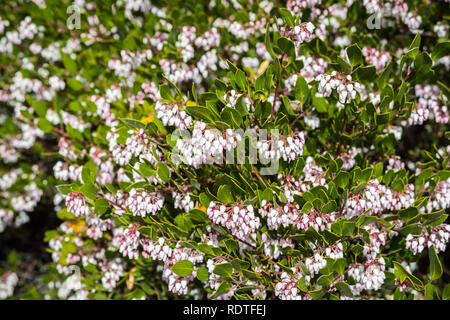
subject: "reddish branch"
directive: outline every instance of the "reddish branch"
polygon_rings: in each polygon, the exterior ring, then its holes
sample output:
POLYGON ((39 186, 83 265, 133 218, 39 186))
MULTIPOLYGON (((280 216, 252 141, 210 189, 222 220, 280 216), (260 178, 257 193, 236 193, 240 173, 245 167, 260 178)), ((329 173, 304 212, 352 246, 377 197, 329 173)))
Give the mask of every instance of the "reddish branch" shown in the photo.
POLYGON ((280 66, 281 66, 280 75, 278 75, 276 84, 274 100, 273 102, 272 109, 271 113, 270 120, 273 121, 275 109, 275 107, 278 97, 279 86, 281 74, 284 70, 287 67, 282 67, 282 64, 285 54, 282 54, 282 55, 279 60, 280 66))

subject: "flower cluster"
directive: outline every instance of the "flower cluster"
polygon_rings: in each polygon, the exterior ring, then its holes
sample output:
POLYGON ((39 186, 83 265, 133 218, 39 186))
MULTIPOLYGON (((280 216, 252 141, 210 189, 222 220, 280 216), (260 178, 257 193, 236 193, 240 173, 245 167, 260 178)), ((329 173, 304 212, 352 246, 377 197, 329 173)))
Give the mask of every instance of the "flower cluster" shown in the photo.
POLYGON ((115 162, 121 165, 127 164, 131 160, 132 156, 139 157, 139 160, 146 159, 154 163, 156 162, 155 158, 152 152, 153 142, 151 142, 146 132, 142 128, 137 132, 130 130, 128 132, 129 136, 126 140, 125 144, 119 144, 117 141, 119 134, 113 131, 108 132, 107 138, 109 142, 109 150, 111 151, 113 158, 115 162))
POLYGON ((356 98, 357 93, 361 90, 361 86, 359 82, 352 81, 352 75, 347 75, 334 71, 330 74, 322 74, 318 76, 314 79, 320 83, 317 90, 317 94, 321 96, 328 97, 331 95, 333 90, 336 90, 339 96, 338 105, 339 107, 343 107, 347 103, 356 98))
POLYGON ((314 159, 312 157, 308 156, 305 161, 305 165, 302 171, 302 178, 303 179, 299 180, 294 177, 284 174, 279 174, 277 178, 279 179, 284 189, 284 195, 288 203, 294 202, 294 195, 301 195, 302 193, 311 189, 311 187, 318 186, 327 186, 326 181, 324 177, 324 172, 322 168, 314 163, 314 159))
POLYGON ((298 287, 298 282, 302 275, 300 272, 296 272, 295 268, 292 268, 294 273, 295 274, 291 275, 287 272, 282 272, 280 277, 280 281, 276 283, 275 290, 275 294, 279 299, 284 300, 303 300, 303 295, 302 297, 301 292, 298 287))
POLYGON ((434 118, 435 121, 439 123, 449 123, 449 114, 448 107, 444 104, 441 103, 440 92, 439 88, 435 85, 419 85, 419 84, 415 86, 416 95, 418 98, 418 102, 413 111, 408 119, 408 124, 412 125, 421 124, 430 118, 434 118))
POLYGON ((292 40, 296 49, 298 50, 303 42, 307 42, 310 41, 314 34, 315 26, 310 22, 297 25, 293 28, 287 25, 283 25, 280 30, 280 34, 285 37, 292 40))
POLYGON ((221 35, 217 28, 215 27, 214 27, 209 30, 208 30, 200 36, 195 39, 195 44, 197 47, 201 47, 205 50, 207 51, 214 47, 215 47, 219 46, 221 39, 221 35))
POLYGON ((410 250, 415 254, 422 252, 424 248, 433 246, 436 250, 436 252, 444 252, 446 248, 448 242, 450 238, 450 225, 446 224, 441 225, 437 226, 432 226, 428 232, 425 228, 420 235, 415 235, 409 234, 406 238, 406 248, 410 250))
POLYGON ((287 238, 283 238, 279 240, 270 238, 267 234, 263 233, 261 237, 262 244, 263 242, 264 244, 264 252, 266 256, 270 256, 274 258, 274 259, 278 259, 281 254, 280 248, 281 249, 290 247, 291 249, 295 248, 294 242, 291 239, 287 238))
POLYGON ((261 204, 261 209, 259 209, 259 214, 263 217, 267 217, 267 225, 269 229, 276 230, 281 226, 286 227, 291 225, 301 230, 308 230, 309 227, 312 227, 318 231, 322 231, 326 228, 331 228, 331 223, 335 221, 335 213, 327 214, 318 213, 313 207, 309 212, 302 212, 302 208, 297 204, 285 204, 276 208, 270 203, 265 200, 263 200, 261 204))
POLYGON ((374 179, 368 181, 363 192, 355 195, 348 200, 345 206, 344 211, 347 217, 351 217, 358 216, 364 213, 369 215, 380 214, 385 210, 397 210, 402 208, 406 208, 414 204, 414 186, 410 184, 405 186, 404 192, 399 192, 391 189, 382 184, 380 184, 378 180, 374 179))
POLYGON ((180 153, 181 159, 185 163, 196 168, 202 164, 215 162, 222 163, 223 152, 232 150, 236 147, 237 142, 241 140, 241 136, 233 131, 232 129, 228 129, 224 132, 220 132, 216 129, 210 129, 204 122, 196 121, 194 127, 191 138, 177 139, 176 146, 180 153))
POLYGON ((68 211, 72 213, 77 217, 90 215, 92 211, 91 210, 87 203, 87 199, 85 197, 82 193, 78 193, 72 192, 67 195, 65 202, 68 211))
POLYGON ((186 277, 181 277, 174 273, 171 268, 175 263, 182 260, 186 260, 192 262, 194 265, 199 263, 204 260, 204 254, 194 249, 186 248, 177 243, 176 247, 172 250, 172 254, 166 259, 164 266, 163 274, 163 278, 168 284, 168 289, 173 293, 179 295, 185 295, 188 290, 187 284, 193 280, 194 280, 194 275, 192 274, 186 277))
POLYGON ((260 226, 260 221, 259 217, 255 216, 253 205, 230 206, 222 205, 218 205, 214 202, 211 202, 207 211, 208 217, 215 223, 224 227, 228 228, 237 239, 253 243, 256 238, 256 231, 260 226))
POLYGON ((303 153, 303 147, 305 143, 305 136, 304 132, 299 131, 287 136, 273 137, 269 140, 265 141, 258 141, 256 145, 259 151, 263 158, 267 159, 278 160, 282 158, 285 161, 292 161, 303 153))
POLYGON ((450 207, 450 197, 448 196, 450 193, 450 179, 448 179, 443 181, 439 181, 434 189, 430 194, 430 197, 427 204, 426 208, 427 212, 431 212, 434 210, 445 209, 450 207))
POLYGON ((332 259, 336 259, 343 258, 344 255, 343 246, 341 242, 338 242, 330 246, 325 249, 325 256, 330 258, 332 259))
POLYGON ((115 233, 114 238, 113 245, 117 247, 122 255, 127 257, 130 259, 138 259, 140 252, 139 253, 140 237, 140 232, 138 231, 138 227, 134 226, 129 227, 125 229, 119 228, 115 229, 115 233))
POLYGON ((153 260, 157 260, 166 261, 172 254, 172 248, 166 243, 164 238, 159 238, 157 242, 154 242, 151 238, 147 238, 143 241, 142 245, 143 249, 142 251, 142 255, 146 258, 152 258, 153 260))
POLYGON ((326 267, 327 263, 327 262, 320 254, 316 253, 315 252, 314 256, 305 260, 305 265, 312 276, 319 273, 319 269, 320 270, 326 267))
POLYGON ((172 196, 174 200, 174 207, 177 209, 183 210, 186 212, 188 212, 194 208, 194 202, 192 201, 189 193, 184 194, 177 191, 172 191, 172 196))
POLYGON ((0 278, 0 299, 5 299, 12 295, 15 287, 17 284, 19 279, 18 278, 15 272, 5 272, 0 278))
POLYGON ((192 125, 192 119, 184 110, 180 109, 180 108, 176 102, 167 102, 157 101, 155 106, 155 110, 158 118, 162 121, 164 125, 175 126, 182 130, 187 129, 192 125))
POLYGON ((351 286, 350 287, 354 295, 358 295, 364 290, 378 290, 382 286, 384 282, 386 277, 384 272, 385 270, 385 262, 383 258, 378 259, 370 260, 364 265, 360 264, 350 268, 348 272, 348 276, 354 277, 356 284, 351 286))
POLYGON ((379 72, 383 70, 387 64, 389 62, 393 59, 389 53, 390 52, 382 51, 378 51, 378 50, 374 48, 373 48, 366 47, 362 48, 362 53, 367 61, 368 61, 370 65, 374 65, 376 68, 377 72, 379 72))
POLYGON ((66 162, 59 161, 54 165, 53 170, 55 174, 55 178, 65 181, 66 181, 72 180, 71 181, 81 180, 81 175, 82 167, 75 165, 70 164, 66 162))
POLYGON ((163 206, 164 202, 164 196, 160 193, 150 193, 144 190, 140 190, 132 189, 129 193, 129 195, 126 201, 126 205, 129 209, 132 214, 136 216, 144 217, 149 214, 155 214, 160 211, 163 206))

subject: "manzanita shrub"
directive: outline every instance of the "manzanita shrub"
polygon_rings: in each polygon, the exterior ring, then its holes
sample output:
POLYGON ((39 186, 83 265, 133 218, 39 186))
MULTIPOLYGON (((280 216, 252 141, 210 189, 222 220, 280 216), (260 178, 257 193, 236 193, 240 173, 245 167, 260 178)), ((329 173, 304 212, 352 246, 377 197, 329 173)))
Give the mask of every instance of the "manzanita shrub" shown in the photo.
MULTIPOLYGON (((368 299, 450 299, 450 289, 443 259, 450 236, 450 225, 446 223, 450 206, 449 88, 450 54, 448 1, 405 0, 381 1, 335 1, 179 0, 159 1, 139 0, 99 1, 24 0, 3 2, 0 11, 1 118, 0 139, 0 230, 19 228, 40 205, 51 203, 62 224, 44 235, 52 261, 47 265, 42 287, 25 297, 60 299, 368 299)), ((24 282, 7 261, 1 262, 0 298, 18 298, 15 287, 24 282)))

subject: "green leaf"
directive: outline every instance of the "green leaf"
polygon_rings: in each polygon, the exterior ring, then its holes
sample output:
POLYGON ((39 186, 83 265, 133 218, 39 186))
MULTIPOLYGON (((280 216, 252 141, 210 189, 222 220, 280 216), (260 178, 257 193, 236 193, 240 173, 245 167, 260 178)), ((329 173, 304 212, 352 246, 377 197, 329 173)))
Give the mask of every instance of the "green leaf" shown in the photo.
POLYGON ((350 250, 354 253, 355 256, 357 256, 363 252, 364 248, 361 244, 357 243, 357 244, 351 246, 350 250))
POLYGON ((83 89, 83 85, 80 81, 73 78, 69 78, 68 80, 67 78, 67 83, 72 90, 77 91, 81 91, 79 90, 83 89))
POLYGON ((95 181, 92 181, 91 177, 91 173, 89 168, 85 165, 85 167, 84 165, 81 172, 81 176, 83 183, 87 184, 88 183, 95 183, 95 181))
POLYGON ((428 71, 431 69, 433 62, 431 58, 427 52, 422 52, 424 53, 419 54, 414 61, 414 65, 418 74, 430 72, 428 71))
POLYGON ((234 199, 232 194, 231 187, 230 185, 225 184, 221 186, 220 186, 217 193, 217 198, 223 203, 230 203, 234 202, 234 199))
POLYGON ((208 298, 211 299, 215 299, 220 296, 228 292, 231 288, 228 282, 227 281, 223 281, 219 286, 217 290, 208 298))
POLYGON ((342 235, 347 236, 352 236, 354 234, 355 224, 354 222, 346 221, 344 221, 342 231, 342 235))
POLYGON ((42 101, 36 100, 29 95, 27 95, 27 100, 30 105, 34 110, 39 117, 41 118, 45 118, 47 110, 47 106, 45 101, 42 101))
POLYGON ((342 58, 343 57, 337 56, 337 66, 334 68, 341 72, 343 72, 346 74, 351 74, 352 70, 352 65, 342 58))
POLYGON ((294 27, 295 23, 295 20, 290 10, 289 10, 285 8, 282 8, 278 10, 282 18, 285 23, 292 27, 294 27))
POLYGON ((65 68, 69 71, 70 74, 74 76, 77 74, 77 70, 78 68, 76 63, 72 58, 71 60, 70 56, 62 52, 61 53, 61 59, 65 68))
POLYGON ((439 279, 442 276, 443 270, 442 264, 438 256, 434 247, 435 246, 431 246, 428 251, 429 255, 430 263, 430 270, 429 268, 430 274, 432 279, 435 280, 439 279))
POLYGON ((295 47, 293 41, 284 37, 280 37, 277 41, 278 45, 283 52, 289 57, 291 57, 295 58, 295 47))
POLYGON ((231 263, 234 268, 235 269, 239 272, 240 272, 249 268, 250 267, 250 263, 246 261, 239 259, 235 258, 237 259, 232 260, 231 263))
POLYGON ((380 177, 383 173, 383 166, 384 168, 383 162, 379 162, 374 166, 373 170, 374 168, 373 172, 373 176, 376 178, 380 177))
POLYGON ((442 295, 442 300, 450 300, 450 283, 448 284, 447 284, 443 290, 442 295))
POLYGON ((239 127, 242 123, 243 119, 239 112, 234 108, 232 108, 227 106, 222 110, 221 115, 221 117, 223 121, 224 122, 233 128, 235 127, 239 127))
POLYGON ((399 287, 397 287, 394 292, 394 297, 393 295, 394 300, 406 300, 406 293, 402 291, 401 291, 399 287))
POLYGON ((415 207, 407 207, 409 208, 402 209, 398 211, 398 214, 401 220, 407 222, 416 217, 419 213, 418 209, 415 207))
POLYGON ((201 193, 199 197, 199 200, 203 207, 208 208, 210 203, 210 199, 209 198, 205 193, 201 193))
POLYGON ((347 262, 345 258, 338 258, 340 259, 336 259, 334 265, 333 263, 333 268, 338 274, 342 275, 344 272, 347 265, 347 262))
POLYGON ((322 213, 331 213, 337 210, 337 205, 335 200, 331 200, 324 205, 321 210, 322 213))
POLYGON ((40 118, 38 121, 38 128, 44 132, 44 133, 48 133, 52 131, 53 129, 53 124, 51 122, 44 118, 40 118))
POLYGON ((362 52, 360 48, 357 44, 353 44, 346 49, 347 55, 352 66, 355 66, 363 63, 363 57, 362 52))
POLYGON ((395 278, 400 280, 400 282, 404 282, 406 278, 407 279, 416 287, 418 286, 416 285, 422 286, 423 285, 422 281, 408 272, 403 265, 395 261, 393 261, 395 278))
POLYGON ((97 105, 93 102, 88 100, 87 102, 86 100, 86 105, 85 109, 89 112, 94 113, 97 111, 97 105))
POLYGON ((297 110, 297 109, 301 109, 302 104, 300 104, 305 102, 309 96, 310 92, 310 90, 306 81, 303 77, 299 76, 298 75, 296 82, 295 90, 294 94, 296 99, 302 103, 298 104, 300 105, 300 107, 295 110, 300 111, 302 110, 297 110))
POLYGON ((331 284, 333 280, 334 276, 331 274, 327 275, 322 275, 322 276, 318 278, 317 283, 318 284, 323 287, 325 287, 331 284))
POLYGON ((433 300, 435 291, 435 288, 433 284, 428 283, 428 284, 425 285, 424 300, 433 300))
POLYGON ((419 33, 418 33, 413 40, 408 49, 408 51, 407 55, 410 57, 415 58, 419 52, 420 45, 421 41, 421 37, 419 33))
POLYGON ((347 185, 351 176, 350 173, 349 173, 345 171, 340 171, 336 176, 334 180, 334 184, 335 183, 337 187, 344 188, 346 188, 347 185))
POLYGON ((187 106, 186 109, 189 114, 195 117, 208 123, 210 123, 213 121, 213 117, 209 109, 205 107, 201 106, 187 106))
POLYGON ((442 91, 447 98, 450 99, 450 88, 448 88, 445 84, 440 81, 435 82, 442 88, 442 91))
POLYGON ((375 80, 377 76, 376 67, 374 66, 360 66, 353 71, 352 76, 356 78, 356 80, 369 81, 373 81, 375 80))
POLYGON ((196 269, 196 276, 198 280, 203 281, 208 281, 209 277, 209 274, 207 269, 203 267, 196 269))
POLYGON ((367 182, 371 179, 373 172, 373 168, 371 167, 364 169, 361 173, 359 177, 359 182, 367 182))
POLYGON ((288 114, 292 116, 295 116, 296 114, 291 105, 289 98, 287 96, 283 96, 282 98, 283 104, 288 114))
POLYGON ((248 280, 257 281, 261 281, 261 278, 259 274, 255 272, 247 270, 243 269, 245 270, 242 270, 242 273, 244 277, 250 279, 248 280))
POLYGON ((241 89, 245 91, 246 91, 248 85, 248 81, 245 74, 242 70, 238 69, 235 74, 235 78, 236 82, 241 89))
POLYGON ((323 289, 317 289, 319 290, 309 291, 309 294, 313 300, 319 300, 325 295, 326 291, 323 289))
POLYGON ((100 199, 102 198, 95 200, 94 207, 95 214, 96 213, 102 214, 106 212, 109 207, 110 206, 108 201, 105 199, 100 199))
POLYGON ((394 68, 393 65, 392 61, 388 63, 388 64, 380 74, 378 78, 379 87, 382 88, 385 86, 394 68))
POLYGON ((137 120, 132 119, 128 119, 124 118, 119 120, 130 126, 133 128, 138 128, 136 129, 145 128, 145 124, 137 120))
POLYGON ((233 269, 233 267, 231 263, 220 263, 222 264, 217 264, 214 268, 213 273, 224 277, 231 277, 233 269))
POLYGON ((279 59, 275 59, 272 63, 272 65, 271 65, 273 69, 274 74, 279 77, 281 76, 281 64, 279 59))
POLYGON ((379 125, 383 125, 389 123, 390 117, 390 115, 388 111, 387 113, 377 114, 376 117, 376 124, 379 125))
POLYGON ((179 276, 184 277, 190 276, 192 274, 193 270, 193 264, 191 261, 187 260, 183 260, 179 261, 172 266, 172 271, 179 276))
POLYGON ((328 109, 328 104, 326 99, 322 97, 319 97, 313 96, 312 101, 312 103, 315 109, 320 113, 326 113, 328 109))
POLYGON ((200 223, 204 223, 207 219, 207 214, 201 210, 197 209, 192 209, 191 211, 190 209, 188 216, 190 219, 200 223))
POLYGON ((170 179, 170 173, 168 167, 163 163, 159 161, 158 160, 157 167, 158 167, 157 172, 158 176, 165 182, 168 182, 170 179))
POLYGON ((162 76, 172 87, 176 92, 178 97, 183 97, 182 93, 181 92, 177 86, 169 79, 163 74, 162 76))
POLYGON ((350 288, 348 284, 344 282, 340 281, 339 281, 335 283, 335 286, 341 294, 341 295, 349 297, 353 297, 353 293, 352 293, 350 288))
POLYGON ((266 49, 267 51, 274 60, 278 60, 278 58, 276 54, 274 52, 271 44, 269 28, 269 23, 267 23, 266 26, 265 39, 265 43, 266 49))
POLYGON ((116 188, 113 184, 109 183, 108 183, 106 184, 105 185, 106 189, 114 195, 117 193, 117 189, 116 188))
POLYGON ((146 177, 153 176, 155 174, 156 170, 152 168, 147 164, 144 162, 139 164, 139 171, 146 177))
POLYGON ((143 187, 148 186, 148 183, 145 181, 140 181, 130 184, 127 185, 127 186, 123 188, 126 192, 128 192, 133 189, 145 188, 143 187))
POLYGON ((439 211, 435 213, 426 214, 422 214, 421 217, 423 218, 424 224, 424 225, 429 226, 436 226, 440 225, 446 221, 448 216, 448 215, 443 212, 445 211, 439 211))
POLYGON ((432 55, 432 60, 435 61, 441 59, 442 57, 450 55, 450 41, 446 41, 439 43, 434 46, 432 52, 431 57, 432 55))
POLYGON ((178 215, 177 215, 174 220, 175 224, 181 229, 187 232, 190 232, 194 227, 194 226, 187 213, 182 213, 178 215))
POLYGON ((160 94, 163 100, 164 99, 169 101, 173 101, 174 100, 172 94, 171 90, 169 86, 164 84, 161 84, 159 87, 160 94))
POLYGON ((301 291, 306 292, 308 292, 308 290, 306 282, 305 277, 301 277, 298 282, 298 287, 301 291))
POLYGON ((76 217, 71 212, 67 211, 67 208, 65 208, 56 213, 57 217, 61 220, 72 220, 76 217))
POLYGON ((95 188, 94 184, 90 183, 88 183, 84 185, 80 188, 81 193, 91 200, 95 200, 96 198, 95 188))
POLYGON ((67 194, 71 192, 72 192, 73 185, 71 184, 60 184, 62 185, 57 185, 56 187, 59 192, 66 195, 67 194))
POLYGON ((58 232, 54 230, 49 230, 51 231, 46 231, 45 234, 44 241, 47 242, 52 239, 55 238, 59 237, 61 235, 58 232))

